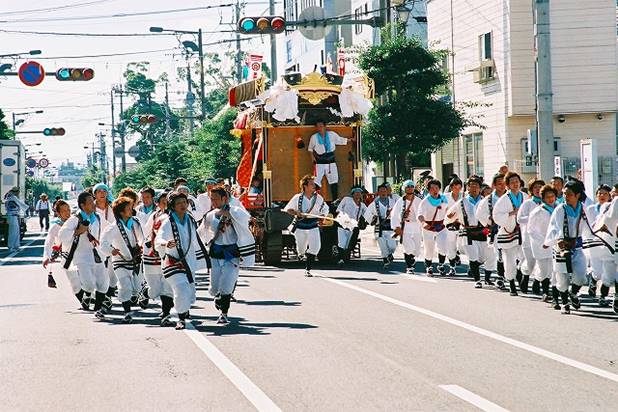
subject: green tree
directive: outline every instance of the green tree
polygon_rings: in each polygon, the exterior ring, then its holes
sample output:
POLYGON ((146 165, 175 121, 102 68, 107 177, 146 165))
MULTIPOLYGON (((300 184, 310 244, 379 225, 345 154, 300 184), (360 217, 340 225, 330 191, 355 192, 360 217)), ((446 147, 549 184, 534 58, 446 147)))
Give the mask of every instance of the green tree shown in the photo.
POLYGON ((102 182, 102 177, 104 172, 102 170, 99 166, 92 166, 87 169, 85 174, 81 181, 83 188, 86 189, 90 188, 98 183, 102 182))
POLYGON ((1 109, 0 110, 0 140, 6 140, 13 139, 14 137, 14 133, 9 127, 5 121, 4 122, 5 115, 1 109))
POLYGON ((450 102, 440 99, 436 96, 448 85, 448 78, 440 66, 444 51, 435 51, 425 48, 418 39, 406 37, 403 33, 391 35, 388 29, 383 31, 384 43, 369 48, 360 53, 359 65, 375 83, 379 101, 368 115, 368 123, 364 131, 363 151, 366 156, 371 160, 382 161, 389 152, 395 156, 401 173, 405 170, 406 159, 426 162, 429 153, 441 147, 459 135, 462 130, 471 123, 465 116, 463 110, 454 107, 450 102))
POLYGON ((62 187, 60 184, 50 184, 47 180, 28 177, 26 177, 25 185, 28 203, 32 203, 33 200, 38 200, 41 194, 46 193, 49 197, 49 199, 54 200, 56 196, 63 196, 62 187))

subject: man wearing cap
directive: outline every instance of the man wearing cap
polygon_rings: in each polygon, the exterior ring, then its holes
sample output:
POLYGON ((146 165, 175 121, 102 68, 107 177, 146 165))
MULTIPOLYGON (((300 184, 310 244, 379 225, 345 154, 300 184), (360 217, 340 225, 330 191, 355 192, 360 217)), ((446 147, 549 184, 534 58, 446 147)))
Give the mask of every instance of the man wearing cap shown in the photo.
POLYGON ((20 246, 20 224, 19 217, 21 209, 27 210, 29 206, 18 198, 19 190, 17 187, 13 187, 5 196, 4 202, 6 210, 8 223, 8 244, 9 252, 16 252, 20 246))
POLYGON ((404 190, 404 196, 398 199, 393 208, 391 224, 399 241, 403 246, 407 274, 414 274, 415 257, 420 255, 421 243, 421 227, 417 219, 417 210, 421 202, 414 193, 415 185, 412 180, 406 180, 402 185, 402 190, 404 190))
MULTIPOLYGON (((349 196, 344 197, 338 206, 337 213, 343 213, 360 223, 361 219, 364 221, 364 214, 367 208, 363 201, 363 192, 361 188, 355 186, 351 191, 349 196)), ((338 229, 338 248, 340 260, 340 264, 346 261, 349 261, 351 253, 355 245, 358 238, 358 228, 355 228, 354 231, 340 227, 338 229)))
POLYGON ((212 210, 212 206, 210 196, 210 192, 217 184, 217 180, 213 178, 207 178, 204 183, 206 191, 198 195, 197 200, 197 204, 200 210, 205 214, 212 210))
POLYGON ((44 193, 40 195, 40 199, 37 201, 35 209, 38 213, 41 232, 44 228, 47 232, 49 229, 49 221, 51 205, 47 194, 44 193))
POLYGON ((316 177, 315 182, 319 190, 325 175, 330 186, 332 201, 338 199, 338 173, 335 156, 335 151, 336 145, 348 145, 348 139, 339 135, 332 131, 327 130, 325 122, 321 120, 316 122, 317 132, 311 136, 308 147, 308 151, 313 154, 315 164, 316 177))

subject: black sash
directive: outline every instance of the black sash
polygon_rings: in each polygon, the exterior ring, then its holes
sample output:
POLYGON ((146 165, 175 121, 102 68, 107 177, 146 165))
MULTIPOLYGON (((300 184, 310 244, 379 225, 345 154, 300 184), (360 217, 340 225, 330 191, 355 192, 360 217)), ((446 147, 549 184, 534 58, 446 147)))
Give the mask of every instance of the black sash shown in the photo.
MULTIPOLYGON (((133 229, 133 231, 136 241, 136 245, 132 246, 129 239, 123 224, 120 217, 116 219, 116 224, 125 243, 127 247, 131 254, 131 261, 126 263, 132 268, 133 274, 135 275, 139 274, 140 267, 142 262, 140 249, 138 245, 137 235, 133 229)), ((116 263, 112 262, 114 265, 114 269, 116 269, 116 266, 124 266, 117 263, 125 263, 126 262, 120 262, 116 263)), ((140 224, 136 219, 133 224, 140 224)))
POLYGON ((413 196, 411 202, 410 200, 410 204, 406 207, 406 200, 404 196, 403 199, 403 203, 401 217, 401 227, 402 233, 399 239, 399 243, 402 244, 403 242, 403 234, 405 227, 406 220, 408 216, 411 207, 414 201, 415 196, 413 196))
MULTIPOLYGON (((512 237, 515 235, 517 236, 518 244, 521 245, 522 243, 522 237, 520 227, 518 222, 517 221, 517 215, 515 215, 516 226, 513 232, 508 234, 512 237)), ((507 191, 507 194, 506 194, 511 202, 512 206, 513 206, 513 210, 517 209, 512 198, 507 191)), ((522 205, 523 203, 523 193, 522 195, 522 205)))
POLYGON ((382 237, 383 231, 392 231, 390 215, 391 211, 390 204, 390 200, 385 215, 383 219, 380 213, 380 201, 379 203, 380 198, 378 197, 375 201, 376 214, 378 219, 377 224, 375 227, 375 231, 377 232, 379 237, 382 237))
MULTIPOLYGON (((293 220, 291 232, 294 233, 298 227, 298 229, 307 230, 312 229, 318 227, 318 218, 300 218, 297 216, 293 220)), ((314 193, 312 197, 310 205, 307 213, 311 212, 315 206, 317 202, 317 193, 314 193)), ((304 192, 301 192, 299 197, 298 204, 298 211, 303 214, 302 206, 304 198, 304 192)))
MULTIPOLYGON (((167 265, 163 270, 165 278, 168 278, 175 274, 182 272, 186 274, 189 283, 194 283, 193 275, 186 259, 186 253, 182 247, 178 226, 174 219, 174 217, 170 215, 169 219, 171 226, 174 239, 179 257, 178 261, 173 257, 169 255, 166 255, 167 265), (181 262, 181 266, 177 264, 181 262)), ((191 236, 193 220, 188 219, 189 231, 189 244, 187 250, 187 252, 190 248, 192 236, 191 236)))
MULTIPOLYGON (((64 269, 68 270, 72 262, 75 253, 78 246, 80 235, 76 235, 78 236, 74 236, 71 247, 66 257, 64 265, 63 264, 64 269)), ((93 246, 93 250, 94 258, 96 263, 101 263, 101 259, 96 249, 93 246)), ((76 229, 81 225, 83 221, 83 217, 79 211, 75 214, 78 219, 78 225, 76 229)), ((100 220, 99 216, 95 212, 95 216, 99 224, 99 239, 100 237, 101 227, 100 220)), ((90 240, 91 235, 88 231, 86 233, 90 240)))
POLYGON ((460 235, 466 236, 468 245, 472 245, 472 241, 487 241, 487 236, 483 232, 483 228, 481 224, 477 222, 477 226, 471 227, 469 223, 468 215, 465 206, 465 202, 463 198, 461 201, 461 205, 464 223, 464 228, 460 231, 460 235))
POLYGON ((334 150, 333 152, 326 152, 323 154, 319 154, 315 151, 313 152, 315 160, 317 164, 331 164, 336 162, 335 154, 334 150))

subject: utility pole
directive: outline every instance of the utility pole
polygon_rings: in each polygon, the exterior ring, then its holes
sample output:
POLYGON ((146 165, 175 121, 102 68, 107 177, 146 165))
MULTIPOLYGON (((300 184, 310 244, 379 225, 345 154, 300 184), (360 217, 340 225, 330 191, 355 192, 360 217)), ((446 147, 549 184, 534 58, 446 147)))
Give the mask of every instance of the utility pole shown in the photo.
MULTIPOLYGON (((241 45, 240 34, 237 30, 236 37, 236 50, 237 48, 236 60, 237 82, 240 83, 242 82, 242 72, 241 49, 241 45)), ((235 20, 236 22, 240 21, 240 4, 239 0, 237 0, 235 6, 235 20)), ((271 40, 272 43, 272 37, 271 40)))
POLYGON ((122 119, 123 113, 123 90, 122 85, 119 85, 120 101, 120 114, 121 124, 120 133, 122 153, 121 162, 121 172, 124 173, 126 172, 126 158, 125 135, 125 124, 122 119))
POLYGON ((100 154, 99 158, 100 162, 100 166, 102 171, 103 176, 102 177, 102 181, 107 184, 107 175, 108 177, 107 168, 106 148, 104 136, 106 136, 101 132, 98 133, 99 145, 99 150, 100 154))
POLYGON ((186 96, 186 102, 189 121, 189 137, 193 136, 194 128, 194 121, 193 123, 194 117, 193 106, 195 98, 192 92, 191 79, 191 73, 190 62, 187 54, 187 86, 188 88, 186 96))
MULTIPOLYGON (((271 55, 271 79, 273 84, 276 82, 278 77, 277 72, 277 50, 276 35, 271 33, 270 37, 271 55)), ((275 0, 269 0, 269 14, 274 17, 275 14, 275 0)))
POLYGON ((206 104, 205 90, 204 67, 204 58, 202 40, 202 31, 201 27, 198 31, 198 50, 200 65, 200 91, 201 99, 200 97, 202 122, 204 122, 206 118, 206 108, 205 110, 206 104))
POLYGON ((169 137, 171 129, 170 124, 169 99, 168 86, 168 82, 166 82, 165 85, 165 115, 166 129, 165 133, 166 139, 169 139, 169 137))
POLYGON ((553 100, 551 54, 550 15, 550 0, 533 0, 535 26, 537 55, 536 64, 536 118, 538 142, 538 150, 537 173, 538 177, 547 181, 553 176, 554 135, 553 126, 553 100))
POLYGON ((112 147, 112 161, 113 171, 112 176, 116 178, 116 162, 115 149, 116 127, 114 113, 114 96, 113 89, 110 93, 111 111, 111 125, 112 147))

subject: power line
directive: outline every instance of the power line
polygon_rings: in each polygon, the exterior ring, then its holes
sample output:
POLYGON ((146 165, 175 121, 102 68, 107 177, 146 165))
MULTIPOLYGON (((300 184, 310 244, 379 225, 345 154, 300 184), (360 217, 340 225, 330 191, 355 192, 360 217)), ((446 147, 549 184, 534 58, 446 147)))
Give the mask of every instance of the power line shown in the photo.
POLYGON ((37 60, 41 60, 45 59, 49 60, 62 59, 78 59, 87 58, 104 57, 123 56, 128 55, 145 54, 163 52, 171 51, 176 48, 167 48, 165 49, 161 49, 142 51, 127 52, 115 53, 104 54, 90 55, 66 56, 41 57, 38 57, 37 60))
POLYGON ((70 17, 58 17, 29 19, 7 20, 0 20, 0 23, 16 23, 39 22, 68 21, 101 19, 130 17, 151 15, 155 15, 177 13, 193 11, 206 10, 216 8, 220 8, 233 6, 232 2, 224 4, 195 7, 190 8, 174 9, 144 12, 126 13, 119 13, 108 15, 82 16, 70 17))
POLYGON ((75 3, 67 5, 51 7, 35 9, 23 10, 16 11, 0 12, 0 15, 29 14, 31 13, 44 12, 51 12, 55 11, 88 6, 96 4, 103 3, 111 1, 116 1, 114 0, 98 0, 94 1, 91 1, 79 3, 75 3))
MULTIPOLYGON (((54 32, 28 31, 16 30, 12 30, 0 29, 0 32, 15 34, 47 35, 54 36, 99 37, 140 37, 163 36, 176 36, 176 33, 84 33, 54 32)), ((235 30, 215 30, 211 31, 203 31, 203 33, 218 33, 235 32, 235 30)))

